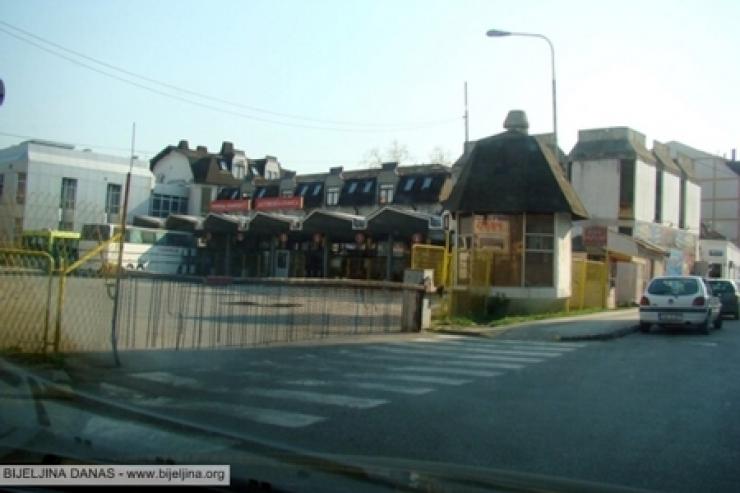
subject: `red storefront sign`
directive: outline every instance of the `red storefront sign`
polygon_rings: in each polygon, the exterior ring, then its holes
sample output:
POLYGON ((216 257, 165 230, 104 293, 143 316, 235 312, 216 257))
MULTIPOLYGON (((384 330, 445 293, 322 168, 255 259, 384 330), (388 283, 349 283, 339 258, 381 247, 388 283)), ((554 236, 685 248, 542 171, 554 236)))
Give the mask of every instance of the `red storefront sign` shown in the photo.
POLYGON ((583 242, 584 246, 607 247, 607 228, 603 226, 589 226, 584 228, 583 235, 583 242))
POLYGON ((254 199, 254 210, 278 210, 301 209, 303 208, 303 197, 299 196, 294 197, 276 197, 258 198, 254 199))
POLYGON ((210 212, 222 213, 227 212, 245 212, 250 210, 250 201, 247 199, 243 200, 218 200, 212 201, 209 207, 210 212))

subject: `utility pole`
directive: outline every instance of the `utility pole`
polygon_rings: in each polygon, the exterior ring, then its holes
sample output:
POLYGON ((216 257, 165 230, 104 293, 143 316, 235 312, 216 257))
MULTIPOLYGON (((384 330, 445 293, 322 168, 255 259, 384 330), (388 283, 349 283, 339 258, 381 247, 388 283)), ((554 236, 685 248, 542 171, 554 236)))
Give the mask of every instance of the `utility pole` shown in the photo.
POLYGON ((120 228, 120 233, 116 273, 115 292, 111 329, 111 342, 114 361, 117 367, 121 365, 117 349, 117 327, 120 298, 120 290, 122 271, 124 245, 126 237, 126 223, 132 173, 134 157, 135 141, 135 121, 132 128, 131 151, 129 172, 127 174, 124 194, 123 209, 121 213, 120 228))
POLYGON ((464 121, 465 139, 465 145, 463 151, 465 151, 465 146, 466 148, 469 141, 469 119, 468 104, 468 100, 467 81, 465 81, 464 86, 464 113, 463 117, 464 121))

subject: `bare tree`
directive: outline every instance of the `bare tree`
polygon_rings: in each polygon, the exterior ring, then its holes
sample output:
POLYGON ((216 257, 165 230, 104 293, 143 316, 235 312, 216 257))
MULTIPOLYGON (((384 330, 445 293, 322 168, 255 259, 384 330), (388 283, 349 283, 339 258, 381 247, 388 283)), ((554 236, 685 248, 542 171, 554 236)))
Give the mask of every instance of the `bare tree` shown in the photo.
POLYGON ((380 166, 384 160, 381 152, 378 147, 375 147, 366 152, 366 153, 362 163, 367 166, 371 168, 381 167, 380 166))
POLYGON ((396 162, 400 164, 405 163, 409 163, 412 159, 406 145, 404 144, 400 144, 397 140, 393 140, 384 152, 381 152, 379 148, 375 147, 366 152, 364 157, 362 163, 370 167, 378 167, 384 162, 396 162))
POLYGON ((433 164, 450 165, 452 162, 449 151, 448 151, 440 146, 436 146, 429 155, 429 163, 433 164))

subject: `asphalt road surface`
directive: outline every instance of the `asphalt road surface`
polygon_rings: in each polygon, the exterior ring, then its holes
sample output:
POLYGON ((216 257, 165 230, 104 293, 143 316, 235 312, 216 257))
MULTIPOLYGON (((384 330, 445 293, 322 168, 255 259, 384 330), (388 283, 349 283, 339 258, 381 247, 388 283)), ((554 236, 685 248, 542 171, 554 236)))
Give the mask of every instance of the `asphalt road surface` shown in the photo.
MULTIPOLYGON (((319 344, 223 351, 122 353, 123 366, 117 369, 94 363, 89 368, 78 362, 69 372, 71 388, 140 410, 226 432, 220 439, 198 439, 195 435, 181 434, 176 438, 151 423, 144 426, 124 416, 97 416, 93 409, 74 412, 65 401, 47 402, 48 429, 64 429, 79 442, 105 447, 118 458, 170 458, 175 461, 240 462, 229 435, 335 457, 372 457, 401 462, 407 460, 536 474, 661 491, 738 491, 740 484, 740 322, 726 320, 724 328, 708 336, 680 331, 655 331, 605 342, 566 343, 508 340, 447 336, 396 336, 346 344, 319 344)), ((240 464, 255 473, 255 462, 240 464)))

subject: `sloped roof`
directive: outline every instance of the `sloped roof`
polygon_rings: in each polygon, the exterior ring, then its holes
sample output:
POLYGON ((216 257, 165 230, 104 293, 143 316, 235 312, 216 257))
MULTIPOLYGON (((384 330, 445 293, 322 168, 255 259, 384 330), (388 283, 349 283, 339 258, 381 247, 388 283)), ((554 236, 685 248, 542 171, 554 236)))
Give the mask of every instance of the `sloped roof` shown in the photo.
POLYGON ((681 175, 681 170, 671 156, 668 148, 663 146, 659 146, 655 145, 652 151, 657 160, 657 162, 663 166, 665 170, 679 176, 681 175))
POLYGON ((569 154, 569 160, 576 161, 606 159, 636 159, 638 158, 647 163, 655 164, 655 157, 645 146, 627 138, 610 138, 606 137, 602 139, 585 140, 579 139, 579 140, 569 154))
POLYGON ((510 130, 478 141, 469 152, 465 153, 456 164, 462 171, 444 207, 452 212, 544 213, 567 212, 580 219, 588 218, 588 213, 572 187, 563 174, 553 152, 544 140, 516 130, 510 130))

